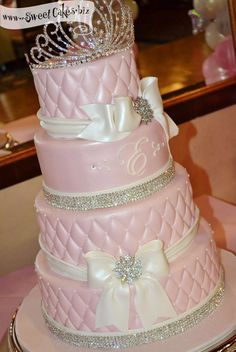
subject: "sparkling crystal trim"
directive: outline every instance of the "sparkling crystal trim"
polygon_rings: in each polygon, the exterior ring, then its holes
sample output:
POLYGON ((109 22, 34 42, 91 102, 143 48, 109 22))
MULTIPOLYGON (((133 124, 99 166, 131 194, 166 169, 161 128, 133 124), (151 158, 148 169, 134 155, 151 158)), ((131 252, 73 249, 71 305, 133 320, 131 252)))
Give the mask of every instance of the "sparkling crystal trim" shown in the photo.
POLYGON ((78 211, 85 211, 93 209, 109 208, 123 205, 140 200, 144 199, 161 190, 168 185, 173 178, 175 174, 173 159, 166 170, 158 176, 143 183, 112 192, 104 193, 100 193, 92 195, 80 195, 74 194, 67 195, 56 193, 52 193, 52 191, 44 185, 43 189, 44 191, 44 195, 46 200, 51 206, 62 209, 78 211))
POLYGON ((120 0, 94 0, 95 7, 95 11, 93 15, 93 29, 83 23, 76 22, 67 24, 68 29, 66 29, 59 23, 55 23, 45 24, 43 33, 36 36, 36 46, 32 47, 28 60, 32 69, 49 69, 80 65, 89 62, 132 48, 134 41, 134 29, 131 9, 120 0))
POLYGON ((140 259, 136 259, 136 258, 132 256, 127 255, 119 258, 116 262, 114 270, 115 274, 116 277, 121 280, 122 283, 132 284, 133 282, 138 280, 141 277, 142 273, 142 264, 140 259))
POLYGON ((188 314, 183 316, 176 320, 152 329, 144 331, 130 332, 129 334, 103 335, 98 335, 94 334, 88 335, 73 331, 63 327, 49 317, 43 306, 42 308, 44 319, 49 330, 60 339, 64 342, 81 348, 104 349, 115 349, 128 348, 143 344, 152 343, 157 341, 166 339, 170 337, 184 332, 193 327, 213 312, 221 303, 224 295, 224 281, 223 268, 218 286, 212 296, 202 305, 193 310, 188 314))
POLYGON ((147 123, 151 122, 154 117, 154 113, 147 99, 141 98, 143 97, 139 97, 135 100, 134 101, 134 108, 137 113, 140 114, 141 118, 141 121, 147 124, 147 123))

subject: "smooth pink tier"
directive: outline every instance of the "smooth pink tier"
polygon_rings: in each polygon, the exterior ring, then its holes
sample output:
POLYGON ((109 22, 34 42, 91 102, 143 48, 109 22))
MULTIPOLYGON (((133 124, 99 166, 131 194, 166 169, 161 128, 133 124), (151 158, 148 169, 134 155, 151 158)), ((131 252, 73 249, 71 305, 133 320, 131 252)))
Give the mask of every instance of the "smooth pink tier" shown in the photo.
POLYGON ((35 143, 38 157, 45 185, 55 191, 73 193, 82 193, 112 190, 114 188, 126 186, 133 183, 139 182, 155 174, 168 163, 170 156, 165 134, 162 128, 158 122, 154 121, 148 125, 143 124, 126 138, 119 141, 106 143, 80 140, 79 139, 73 140, 55 139, 49 136, 44 130, 40 129, 35 136, 35 143))
POLYGON ((138 95, 139 83, 139 77, 137 71, 134 54, 132 50, 127 50, 108 57, 103 58, 90 63, 79 65, 72 67, 48 69, 33 69, 32 72, 36 89, 38 94, 42 115, 48 118, 70 118, 87 119, 86 114, 80 109, 80 105, 96 103, 112 104, 114 96, 124 97, 129 96, 135 99, 138 95))
MULTIPOLYGON (((215 244, 211 237, 211 230, 205 221, 202 221, 199 228, 197 235, 188 249, 170 264, 170 271, 168 276, 160 280, 161 285, 163 286, 175 310, 178 315, 185 313, 201 304, 215 288, 220 278, 220 265, 215 244)), ((102 290, 98 289, 90 289, 85 282, 76 281, 59 275, 55 273, 50 269, 45 255, 41 251, 36 260, 36 271, 37 271, 43 304, 48 315, 61 325, 84 332, 103 332, 110 333, 118 331, 116 327, 110 326, 98 329, 95 328, 95 319, 96 309, 102 290)), ((142 328, 140 321, 134 306, 133 295, 131 294, 129 329, 138 329, 142 328)), ((162 322, 159 318, 156 323, 162 322)))
POLYGON ((159 239, 163 241, 166 248, 181 239, 192 226, 196 219, 197 213, 192 197, 192 191, 187 172, 182 166, 176 164, 176 175, 170 184, 164 189, 143 200, 128 204, 128 205, 114 208, 75 212, 53 208, 46 202, 42 192, 37 196, 35 204, 38 222, 40 229, 41 241, 44 248, 53 255, 69 263, 77 265, 84 265, 85 261, 83 255, 89 251, 96 250, 102 250, 107 252, 116 257, 135 254, 139 246, 144 244, 152 240, 159 239))

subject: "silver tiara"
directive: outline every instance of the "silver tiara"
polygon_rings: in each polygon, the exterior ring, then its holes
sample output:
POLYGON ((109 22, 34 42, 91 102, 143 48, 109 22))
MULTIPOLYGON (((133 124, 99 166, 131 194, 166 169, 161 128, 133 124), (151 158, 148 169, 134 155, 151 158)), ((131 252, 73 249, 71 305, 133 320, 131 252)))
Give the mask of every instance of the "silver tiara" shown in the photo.
POLYGON ((129 7, 124 4, 122 0, 94 0, 95 9, 92 20, 92 29, 88 24, 79 22, 53 23, 44 25, 43 32, 36 37, 36 46, 32 47, 28 59, 29 63, 32 68, 55 68, 67 66, 72 66, 96 60, 99 58, 111 55, 131 48, 134 42, 134 30, 132 13, 129 7))

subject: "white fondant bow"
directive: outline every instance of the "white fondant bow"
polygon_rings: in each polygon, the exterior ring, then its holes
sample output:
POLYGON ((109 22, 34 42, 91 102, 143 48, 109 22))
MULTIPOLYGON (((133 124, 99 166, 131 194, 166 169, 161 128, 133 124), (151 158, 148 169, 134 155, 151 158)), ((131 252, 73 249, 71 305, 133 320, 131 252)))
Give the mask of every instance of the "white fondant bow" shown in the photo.
MULTIPOLYGON (((144 328, 148 328, 152 326, 159 317, 168 318, 176 317, 176 313, 165 291, 159 282, 159 278, 168 275, 169 269, 169 265, 163 249, 163 242, 159 240, 155 240, 146 244, 136 252, 135 258, 141 260, 142 266, 142 274, 140 278, 132 283, 135 289, 134 304, 138 315, 144 328)), ((116 258, 106 253, 99 251, 90 251, 85 256, 88 266, 88 285, 93 289, 103 288, 101 296, 96 309, 96 327, 98 328, 109 325, 113 325, 122 331, 127 331, 129 323, 130 290, 130 286, 121 282, 116 276, 114 271, 116 258)))
POLYGON ((155 77, 146 77, 141 80, 140 85, 140 91, 139 93, 145 100, 146 98, 151 107, 154 113, 154 117, 162 126, 167 136, 168 140, 178 134, 179 130, 177 126, 171 118, 164 112, 163 108, 163 104, 162 100, 158 86, 158 79, 155 77))
MULTIPOLYGON (((78 137, 90 140, 103 141, 113 141, 121 139, 129 135, 129 133, 138 127, 141 121, 141 116, 134 110, 132 99, 129 97, 116 97, 114 105, 96 104, 83 105, 82 108, 92 121, 80 134, 78 137)), ((162 126, 167 136, 167 140, 178 134, 178 128, 172 119, 164 112, 162 99, 159 91, 157 78, 153 77, 142 78, 140 85, 140 90, 139 95, 148 101, 154 113, 154 117, 162 126)))

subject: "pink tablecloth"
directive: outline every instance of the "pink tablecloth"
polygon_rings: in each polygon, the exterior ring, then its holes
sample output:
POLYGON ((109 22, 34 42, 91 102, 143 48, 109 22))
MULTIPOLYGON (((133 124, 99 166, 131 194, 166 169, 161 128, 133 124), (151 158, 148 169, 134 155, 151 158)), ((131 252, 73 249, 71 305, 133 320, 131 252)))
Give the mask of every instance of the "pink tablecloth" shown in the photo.
MULTIPOLYGON (((236 207, 234 206, 208 196, 201 196, 195 200, 201 212, 201 215, 211 224, 213 229, 215 232, 215 238, 218 246, 231 251, 236 254, 236 207)), ((36 278, 33 266, 32 267, 28 267, 0 278, 0 340, 1 340, 7 329, 11 320, 12 315, 24 297, 36 283, 36 278)))

